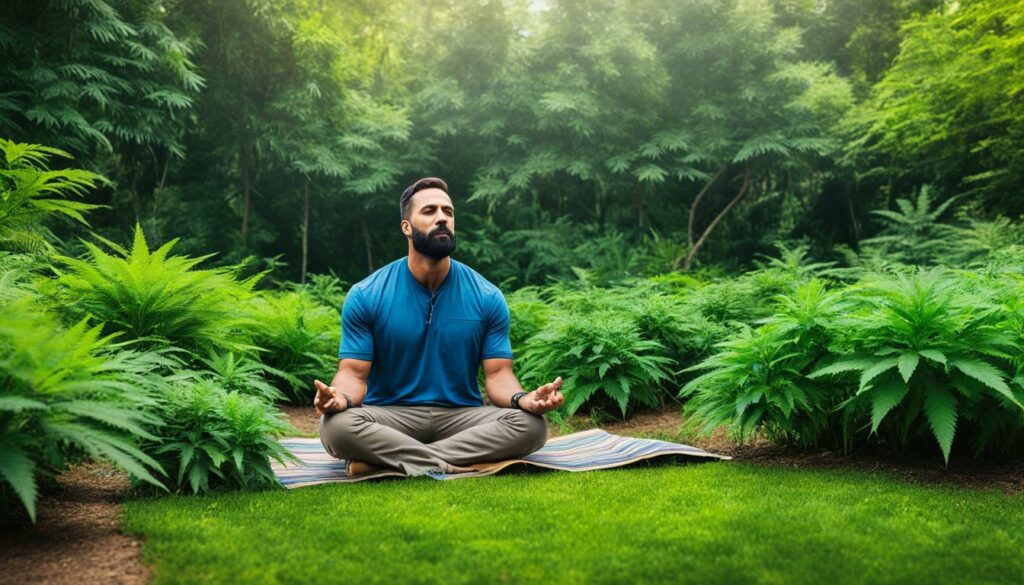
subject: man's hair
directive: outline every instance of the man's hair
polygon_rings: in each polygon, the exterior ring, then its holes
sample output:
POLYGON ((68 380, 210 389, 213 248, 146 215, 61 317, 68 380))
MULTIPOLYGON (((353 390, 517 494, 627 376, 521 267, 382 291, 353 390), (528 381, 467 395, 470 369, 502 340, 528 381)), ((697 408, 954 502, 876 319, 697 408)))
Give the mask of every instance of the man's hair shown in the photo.
POLYGON ((418 180, 404 190, 400 200, 400 209, 401 219, 405 220, 409 219, 411 205, 410 203, 414 194, 419 191, 432 188, 436 188, 448 193, 448 187, 446 182, 440 178, 432 177, 426 177, 418 180))

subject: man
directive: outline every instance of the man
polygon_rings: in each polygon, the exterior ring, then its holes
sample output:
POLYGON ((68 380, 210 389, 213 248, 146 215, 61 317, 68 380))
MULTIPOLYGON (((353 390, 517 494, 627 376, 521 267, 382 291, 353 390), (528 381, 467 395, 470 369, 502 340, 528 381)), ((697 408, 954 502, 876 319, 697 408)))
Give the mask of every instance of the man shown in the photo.
POLYGON ((444 180, 424 177, 405 190, 400 200, 401 229, 408 241, 408 256, 385 266, 351 288, 342 309, 342 337, 339 367, 329 387, 317 379, 314 405, 321 414, 321 440, 329 454, 349 461, 349 475, 357 475, 381 467, 397 469, 410 476, 438 471, 449 473, 468 471, 473 464, 522 456, 540 449, 546 440, 546 425, 543 414, 563 404, 561 377, 526 394, 512 370, 508 307, 499 289, 467 266, 449 257, 456 248, 455 212, 444 180), (483 406, 476 375, 481 363, 486 377, 485 390, 491 405, 483 406))

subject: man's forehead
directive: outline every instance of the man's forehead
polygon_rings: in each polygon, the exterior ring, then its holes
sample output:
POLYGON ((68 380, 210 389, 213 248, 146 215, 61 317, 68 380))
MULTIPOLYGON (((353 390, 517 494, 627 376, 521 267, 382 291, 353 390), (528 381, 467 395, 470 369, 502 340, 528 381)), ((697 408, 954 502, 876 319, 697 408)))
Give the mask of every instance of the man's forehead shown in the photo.
POLYGON ((415 193, 413 198, 416 209, 429 205, 442 206, 452 206, 452 202, 448 194, 442 190, 437 188, 428 188, 415 193))

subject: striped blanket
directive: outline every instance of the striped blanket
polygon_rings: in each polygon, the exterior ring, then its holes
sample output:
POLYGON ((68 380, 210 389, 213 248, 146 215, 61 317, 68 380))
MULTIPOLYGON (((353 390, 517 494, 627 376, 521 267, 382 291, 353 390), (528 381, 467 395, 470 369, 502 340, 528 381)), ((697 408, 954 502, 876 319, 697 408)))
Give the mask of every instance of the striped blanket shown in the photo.
MULTIPOLYGON (((671 456, 690 460, 709 459, 729 460, 730 457, 710 453, 691 446, 650 439, 640 439, 619 436, 595 429, 550 439, 542 449, 523 458, 474 465, 472 472, 453 474, 437 474, 430 476, 440 480, 458 479, 491 475, 511 466, 528 466, 569 471, 588 471, 623 466, 649 459, 671 456)), ((282 439, 282 444, 299 458, 299 462, 282 465, 275 462, 272 469, 284 487, 293 488, 332 482, 351 482, 391 476, 402 476, 402 472, 387 470, 348 477, 346 473, 346 461, 332 458, 323 448, 319 439, 296 439, 282 439)))

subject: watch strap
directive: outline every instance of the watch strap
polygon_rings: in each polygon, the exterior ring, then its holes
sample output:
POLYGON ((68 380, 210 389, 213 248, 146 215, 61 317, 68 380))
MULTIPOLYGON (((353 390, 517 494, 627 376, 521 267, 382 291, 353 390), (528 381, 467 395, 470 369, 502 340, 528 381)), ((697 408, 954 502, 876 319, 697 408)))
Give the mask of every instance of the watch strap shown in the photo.
POLYGON ((520 404, 520 400, 527 395, 527 392, 521 391, 514 394, 511 399, 511 403, 512 407, 518 409, 523 410, 520 404))

